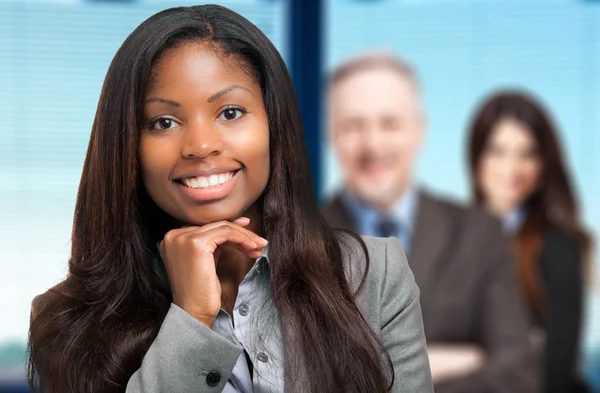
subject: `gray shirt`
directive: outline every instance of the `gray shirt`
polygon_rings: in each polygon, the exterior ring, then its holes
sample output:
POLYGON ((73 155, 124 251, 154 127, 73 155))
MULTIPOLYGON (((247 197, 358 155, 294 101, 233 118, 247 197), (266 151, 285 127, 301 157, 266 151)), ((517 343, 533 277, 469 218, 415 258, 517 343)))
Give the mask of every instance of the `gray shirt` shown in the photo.
MULTIPOLYGON (((193 392, 203 393, 221 392, 230 384, 230 389, 237 389, 236 376, 232 379, 234 369, 239 366, 242 376, 244 365, 240 360, 246 350, 254 366, 252 384, 255 393, 284 392, 284 355, 280 321, 271 296, 266 259, 260 259, 248 274, 240 288, 234 311, 236 329, 224 328, 220 322, 210 329, 172 303, 155 340, 145 355, 141 366, 128 381, 126 393, 193 392), (245 296, 250 289, 253 296, 245 296)), ((371 261, 370 268, 362 288, 356 295, 356 300, 365 317, 390 354, 395 375, 391 393, 432 393, 433 391, 419 302, 419 292, 399 241, 394 238, 383 239, 364 237, 371 261)), ((347 275, 351 289, 357 289, 364 271, 365 257, 357 241, 345 236, 341 239, 347 275)), ((309 379, 312 370, 303 370, 309 379)))

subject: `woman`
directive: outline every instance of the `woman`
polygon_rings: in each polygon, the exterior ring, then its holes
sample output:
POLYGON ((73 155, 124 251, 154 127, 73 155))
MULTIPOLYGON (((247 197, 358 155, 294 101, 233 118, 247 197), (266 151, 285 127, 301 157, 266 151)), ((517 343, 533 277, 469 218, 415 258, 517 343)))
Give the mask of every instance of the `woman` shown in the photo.
POLYGON ((544 392, 576 392, 580 389, 575 372, 582 311, 583 283, 583 260, 590 243, 578 219, 576 202, 553 124, 542 106, 529 96, 518 92, 500 92, 487 99, 477 112, 470 128, 469 143, 469 157, 473 190, 476 202, 503 220, 506 230, 514 236, 517 267, 524 294, 534 322, 545 334, 545 350, 542 364, 544 392))
POLYGON ((30 333, 30 385, 40 383, 42 392, 274 392, 289 391, 328 392, 432 392, 416 285, 398 241, 351 237, 335 233, 323 223, 314 196, 298 107, 284 62, 268 39, 249 22, 233 12, 215 5, 166 10, 148 19, 130 35, 115 56, 104 83, 83 170, 76 207, 68 278, 34 300, 30 333))

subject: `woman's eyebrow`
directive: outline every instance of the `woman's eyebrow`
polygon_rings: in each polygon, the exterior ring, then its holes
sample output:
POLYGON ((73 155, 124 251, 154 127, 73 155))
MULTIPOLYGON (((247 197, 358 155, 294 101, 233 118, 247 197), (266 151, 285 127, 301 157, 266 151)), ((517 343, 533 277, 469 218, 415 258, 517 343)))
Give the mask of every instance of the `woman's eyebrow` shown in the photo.
POLYGON ((147 98, 146 103, 149 103, 158 102, 162 103, 175 107, 180 107, 181 105, 180 103, 173 101, 164 99, 157 97, 152 97, 148 99, 147 98))
POLYGON ((226 87, 208 98, 207 101, 210 103, 212 103, 223 95, 232 90, 239 88, 239 89, 243 89, 251 93, 252 94, 250 90, 245 87, 240 85, 235 84, 226 87))

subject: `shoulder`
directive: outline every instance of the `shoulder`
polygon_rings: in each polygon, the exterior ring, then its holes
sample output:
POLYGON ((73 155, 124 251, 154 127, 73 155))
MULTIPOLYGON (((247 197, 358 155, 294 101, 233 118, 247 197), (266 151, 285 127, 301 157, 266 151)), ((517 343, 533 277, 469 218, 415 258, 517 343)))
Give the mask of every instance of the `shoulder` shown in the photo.
POLYGON ((339 236, 340 244, 346 267, 354 271, 364 271, 368 257, 369 265, 369 275, 374 274, 383 273, 389 263, 395 265, 402 270, 409 271, 407 260, 403 249, 399 240, 393 237, 387 238, 354 235, 346 232, 341 232, 339 236))
POLYGON ((427 192, 421 192, 420 203, 423 203, 423 207, 434 211, 438 215, 440 219, 449 220, 458 224, 457 228, 461 231, 467 233, 471 242, 473 238, 489 237, 493 238, 497 236, 505 237, 500 220, 490 214, 480 207, 475 204, 471 204, 467 205, 447 197, 440 197, 427 192))
POLYGON ((580 246, 575 236, 567 231, 554 225, 550 225, 545 231, 543 237, 544 243, 544 247, 552 246, 559 247, 567 247, 571 249, 579 249, 580 246))
POLYGON ((544 282, 544 288, 548 302, 554 307, 567 307, 570 312, 576 312, 581 304, 581 298, 585 284, 585 264, 582 249, 576 237, 567 231, 552 225, 544 233, 540 262, 541 276, 544 282))
POLYGON ((426 190, 421 190, 419 193, 419 201, 427 208, 433 208, 438 211, 451 215, 463 215, 466 211, 465 205, 451 198, 447 197, 443 197, 430 191, 426 190))
POLYGON ((556 273, 560 272, 559 275, 566 274, 567 270, 578 271, 581 269, 582 259, 582 248, 577 239, 574 235, 563 229, 556 226, 552 225, 543 233, 542 258, 542 266, 549 273, 556 273))
POLYGON ((339 192, 329 197, 321 207, 320 212, 327 222, 332 222, 336 223, 340 218, 340 216, 346 215, 346 209, 342 201, 341 193, 339 192))
POLYGON ((500 220, 485 211, 480 207, 474 204, 466 205, 443 198, 435 198, 425 194, 422 199, 423 203, 420 209, 429 209, 428 215, 432 234, 436 232, 445 239, 448 246, 445 262, 470 269, 473 276, 480 280, 492 281, 497 280, 497 275, 514 269, 514 262, 511 247, 510 237, 504 230, 500 220))
POLYGON ((393 237, 387 238, 380 238, 365 236, 355 237, 345 234, 341 238, 342 249, 350 285, 354 291, 358 290, 357 297, 358 302, 362 304, 367 314, 377 313, 377 304, 387 303, 391 301, 406 304, 413 298, 420 295, 403 249, 399 240, 393 237), (363 274, 368 265, 367 275, 363 274))
POLYGON ((400 242, 397 238, 393 237, 385 238, 362 236, 361 238, 365 244, 368 251, 369 257, 372 264, 374 273, 385 273, 389 270, 402 272, 405 273, 410 273, 410 269, 404 251, 400 242))

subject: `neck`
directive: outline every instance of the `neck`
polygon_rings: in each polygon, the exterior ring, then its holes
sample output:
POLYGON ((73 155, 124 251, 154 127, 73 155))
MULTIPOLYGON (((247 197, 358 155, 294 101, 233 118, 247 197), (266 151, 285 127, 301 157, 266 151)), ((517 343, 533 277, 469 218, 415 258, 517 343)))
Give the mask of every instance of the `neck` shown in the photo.
MULTIPOLYGON (((236 289, 254 264, 255 260, 248 257, 234 247, 222 247, 222 251, 217 264, 217 275, 222 282, 226 281, 235 285, 236 289)), ((260 232, 261 224, 260 226, 261 220, 258 209, 254 206, 251 206, 242 216, 250 219, 250 224, 244 228, 263 237, 265 235, 260 232)))
POLYGON ((486 209, 491 213, 496 216, 500 218, 504 218, 508 216, 515 208, 513 204, 489 201, 485 205, 486 209))
POLYGON ((248 257, 233 247, 224 247, 218 261, 216 269, 219 278, 221 282, 229 282, 237 288, 244 278, 254 265, 255 260, 248 257))
POLYGON ((393 192, 382 193, 379 198, 374 198, 372 199, 360 197, 358 193, 353 193, 358 199, 364 203, 373 207, 379 211, 383 213, 391 211, 398 202, 398 201, 402 199, 409 189, 409 186, 405 186, 400 189, 393 192))
POLYGON ((238 295, 239 287, 241 283, 254 264, 254 260, 249 258, 236 249, 229 247, 223 247, 216 269, 221 288, 221 308, 226 311, 229 315, 233 317, 233 309, 238 295))

